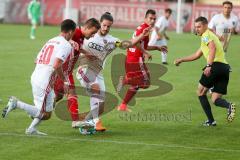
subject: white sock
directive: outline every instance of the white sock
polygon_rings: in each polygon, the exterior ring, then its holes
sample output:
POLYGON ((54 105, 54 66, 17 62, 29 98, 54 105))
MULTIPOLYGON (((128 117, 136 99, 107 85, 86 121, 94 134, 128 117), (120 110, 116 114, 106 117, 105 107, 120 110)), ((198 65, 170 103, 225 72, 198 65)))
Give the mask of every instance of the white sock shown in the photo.
POLYGON ((28 129, 33 129, 34 128, 35 129, 36 128, 39 123, 40 125, 41 119, 37 118, 34 118, 28 129))
POLYGON ((18 100, 17 103, 17 107, 24 110, 30 115, 33 117, 37 117, 39 115, 40 111, 38 108, 32 105, 30 105, 21 101, 18 100))
POLYGON ((162 62, 167 62, 167 54, 163 52, 161 52, 162 60, 162 62))
POLYGON ((98 118, 99 114, 99 102, 100 102, 99 98, 98 98, 91 96, 90 99, 90 103, 91 111, 94 122, 100 118, 98 118))

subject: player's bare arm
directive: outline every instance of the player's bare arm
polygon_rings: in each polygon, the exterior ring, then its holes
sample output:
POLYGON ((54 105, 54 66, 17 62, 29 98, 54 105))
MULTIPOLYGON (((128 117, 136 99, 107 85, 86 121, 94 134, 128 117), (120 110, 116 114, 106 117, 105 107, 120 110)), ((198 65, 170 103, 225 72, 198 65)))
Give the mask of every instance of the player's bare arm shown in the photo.
POLYGON ((209 56, 207 62, 208 65, 207 66, 204 70, 204 73, 206 76, 210 76, 211 72, 211 66, 213 62, 215 57, 216 47, 214 42, 212 41, 210 41, 208 45, 209 51, 209 56))
POLYGON ((151 62, 152 58, 152 55, 140 45, 139 44, 135 46, 140 49, 142 52, 145 60, 150 60, 151 62))
POLYGON ((133 47, 137 45, 144 37, 149 35, 150 31, 152 28, 153 27, 147 27, 149 28, 145 28, 142 33, 138 36, 134 38, 129 41, 116 42, 115 46, 116 44, 116 46, 122 48, 120 49, 125 49, 133 47))
POLYGON ((78 43, 72 40, 69 41, 69 42, 73 48, 74 50, 79 51, 80 47, 78 43))
POLYGON ((153 27, 147 27, 149 28, 145 28, 141 34, 133 39, 131 39, 132 44, 131 45, 129 48, 133 46, 134 46, 141 41, 144 37, 149 35, 150 31, 152 28, 153 27))
POLYGON ((214 60, 216 51, 216 47, 214 41, 210 41, 208 44, 209 52, 209 57, 207 61, 208 64, 212 64, 214 60))
POLYGON ((174 62, 175 65, 178 66, 181 64, 179 63, 193 61, 199 59, 203 54, 201 50, 202 49, 198 49, 195 53, 189 56, 181 58, 176 59, 174 62))
POLYGON ((160 28, 161 27, 154 27, 154 29, 156 32, 158 37, 157 40, 161 40, 163 37, 163 35, 159 32, 160 28))
POLYGON ((56 59, 53 66, 54 69, 56 74, 64 81, 65 81, 65 78, 62 68, 63 61, 61 59, 57 58, 56 59))
POLYGON ((160 46, 162 47, 158 46, 149 46, 148 45, 147 50, 156 50, 161 51, 167 53, 168 51, 166 46, 160 46))

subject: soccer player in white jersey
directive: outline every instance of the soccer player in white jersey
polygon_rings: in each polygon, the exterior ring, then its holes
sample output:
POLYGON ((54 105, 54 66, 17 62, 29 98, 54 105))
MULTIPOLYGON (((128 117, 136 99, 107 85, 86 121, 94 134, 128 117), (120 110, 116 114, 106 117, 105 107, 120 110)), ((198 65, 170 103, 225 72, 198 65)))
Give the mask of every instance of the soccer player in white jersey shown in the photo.
MULTIPOLYGON (((88 59, 80 58, 81 59, 77 74, 76 73, 77 78, 80 82, 80 84, 88 90, 90 95, 90 105, 91 111, 89 115, 88 115, 86 119, 89 119, 88 116, 92 117, 95 124, 96 131, 105 131, 106 129, 102 124, 102 123, 98 116, 103 112, 104 102, 104 96, 105 88, 104 79, 101 71, 104 67, 105 60, 110 53, 116 48, 117 44, 121 43, 118 38, 113 37, 112 35, 108 34, 113 23, 113 17, 109 12, 105 12, 101 17, 100 21, 101 27, 97 33, 92 38, 84 40, 83 49, 87 51, 97 58, 92 61, 88 59)), ((127 48, 131 47, 137 44, 145 35, 149 33, 150 28, 144 30, 144 32, 139 36, 131 40, 131 43, 125 45, 124 47, 127 48)))
MULTIPOLYGON (((169 19, 172 13, 172 10, 170 8, 166 8, 165 11, 164 16, 160 16, 155 24, 155 26, 151 35, 150 40, 148 44, 150 46, 157 46, 161 47, 163 46, 167 47, 167 40, 169 40, 169 38, 166 33, 166 31, 169 25, 169 19)), ((167 52, 161 52, 162 60, 162 64, 168 64, 167 61, 167 52)))
POLYGON ((37 130, 38 124, 43 120, 47 120, 51 117, 51 113, 53 109, 54 97, 53 84, 54 86, 56 76, 60 77, 65 81, 66 81, 63 73, 62 66, 66 59, 72 51, 72 47, 69 41, 72 37, 75 31, 76 27, 76 23, 69 19, 65 19, 61 24, 61 31, 60 35, 49 40, 43 47, 40 51, 37 57, 35 62, 36 64, 35 69, 32 74, 31 79, 32 90, 34 101, 34 106, 23 102, 19 100, 15 97, 10 97, 9 101, 7 105, 2 114, 4 119, 9 113, 11 111, 17 108, 24 110, 33 118, 33 120, 29 127, 26 130, 25 134, 30 134, 47 135, 37 130))
POLYGON ((222 42, 224 51, 226 52, 230 41, 231 35, 231 34, 236 33, 236 29, 238 25, 238 17, 232 13, 231 14, 233 6, 232 2, 228 1, 224 1, 226 2, 223 2, 223 12, 219 14, 214 15, 210 21, 208 27, 210 29, 214 32, 215 32, 218 37, 220 40, 222 42))

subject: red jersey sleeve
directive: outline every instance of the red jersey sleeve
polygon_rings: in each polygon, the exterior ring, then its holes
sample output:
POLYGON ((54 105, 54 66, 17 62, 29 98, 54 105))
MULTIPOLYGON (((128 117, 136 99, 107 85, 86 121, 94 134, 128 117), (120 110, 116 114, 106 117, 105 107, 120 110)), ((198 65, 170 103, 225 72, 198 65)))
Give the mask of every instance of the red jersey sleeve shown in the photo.
POLYGON ((75 33, 72 38, 73 41, 77 42, 80 48, 81 48, 81 47, 83 43, 84 37, 82 33, 80 28, 77 28, 75 31, 75 33))

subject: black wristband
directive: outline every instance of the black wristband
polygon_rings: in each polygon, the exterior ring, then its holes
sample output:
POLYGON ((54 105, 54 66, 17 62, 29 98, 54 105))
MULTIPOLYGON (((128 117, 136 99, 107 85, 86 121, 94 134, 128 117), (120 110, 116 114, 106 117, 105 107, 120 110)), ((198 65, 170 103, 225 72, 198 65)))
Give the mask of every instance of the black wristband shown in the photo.
POLYGON ((207 64, 206 67, 212 67, 212 65, 211 64, 207 64))

